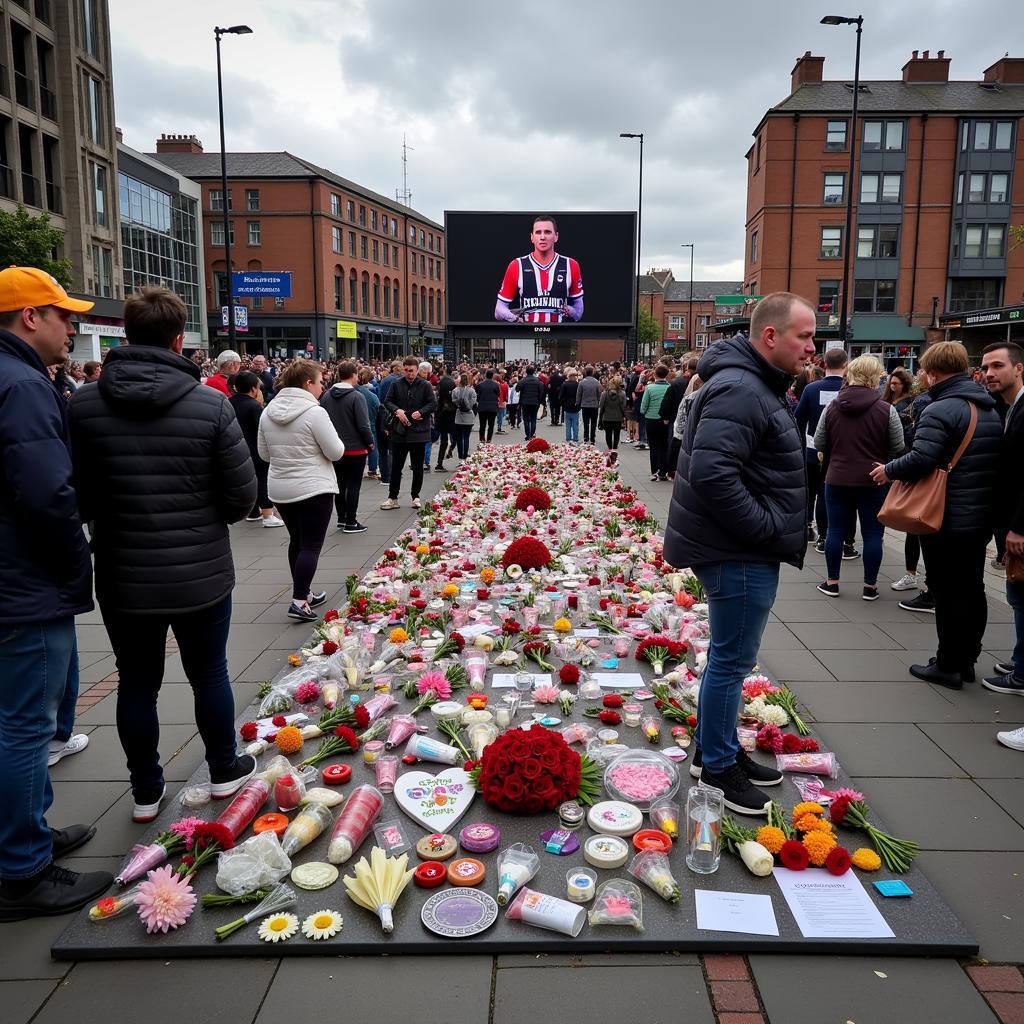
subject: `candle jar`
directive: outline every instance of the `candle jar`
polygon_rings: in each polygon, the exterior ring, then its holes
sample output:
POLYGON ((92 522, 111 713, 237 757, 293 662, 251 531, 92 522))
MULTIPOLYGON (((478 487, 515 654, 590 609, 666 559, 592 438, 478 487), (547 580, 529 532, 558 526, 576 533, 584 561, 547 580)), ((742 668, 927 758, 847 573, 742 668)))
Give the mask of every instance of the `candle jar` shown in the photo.
POLYGON ((691 871, 702 874, 709 874, 718 870, 721 852, 721 830, 724 795, 721 790, 703 785, 692 786, 687 795, 687 820, 688 836, 686 862, 691 871))
POLYGON ((636 703, 623 704, 622 711, 623 719, 626 726, 633 727, 639 726, 641 717, 643 710, 643 705, 636 703))
POLYGON ((511 725, 512 717, 512 713, 511 708, 504 706, 497 706, 493 711, 495 722, 499 728, 506 729, 511 725))
POLYGON ((364 649, 368 654, 372 655, 375 649, 376 639, 375 634, 368 629, 364 629, 360 634, 360 643, 364 649))
POLYGON ((377 788, 383 793, 393 793, 397 778, 399 758, 395 755, 387 754, 378 756, 374 764, 377 788))
POLYGON ((535 627, 539 624, 540 611, 534 604, 533 606, 524 606, 523 611, 524 622, 527 629, 531 629, 535 627))
POLYGON ((563 616, 567 609, 567 599, 564 595, 559 595, 552 600, 552 614, 555 619, 563 616))
POLYGON ((627 618, 627 611, 625 606, 618 604, 613 604, 609 608, 612 624, 617 628, 621 628, 625 625, 627 618))
POLYGON ((618 734, 616 730, 609 728, 598 730, 597 737, 603 744, 608 745, 614 744, 618 742, 618 734))
POLYGON ((613 649, 616 656, 620 658, 628 656, 630 648, 630 641, 628 637, 620 636, 616 636, 613 641, 613 649))
POLYGON ((452 626, 457 630, 462 628, 467 625, 469 618, 470 612, 469 608, 457 607, 452 610, 451 618, 452 626))
POLYGON ((364 764, 371 766, 375 764, 378 759, 384 751, 385 746, 383 741, 375 740, 366 742, 363 746, 363 756, 364 764))
POLYGON ((578 867, 569 869, 566 873, 567 899, 574 903, 582 903, 589 902, 593 897, 596 890, 597 873, 591 869, 578 867))
POLYGON ((392 687, 393 675, 377 675, 373 677, 373 689, 375 693, 390 694, 392 687))

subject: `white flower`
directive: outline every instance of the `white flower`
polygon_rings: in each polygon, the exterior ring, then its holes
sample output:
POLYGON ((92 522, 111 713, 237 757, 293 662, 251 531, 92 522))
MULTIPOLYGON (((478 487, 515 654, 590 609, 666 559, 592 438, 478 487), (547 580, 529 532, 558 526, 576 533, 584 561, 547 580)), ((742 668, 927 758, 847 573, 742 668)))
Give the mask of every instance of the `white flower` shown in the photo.
POLYGON ((265 918, 258 928, 258 936, 262 941, 275 943, 281 941, 285 941, 293 936, 299 928, 299 922, 297 916, 291 913, 277 913, 265 918))
POLYGON ((309 915, 302 923, 303 934, 308 938, 315 940, 331 938, 343 928, 343 917, 335 910, 322 910, 309 915))
POLYGON ((493 650, 495 642, 493 637, 487 634, 480 634, 474 638, 474 646, 482 650, 489 652, 493 650))

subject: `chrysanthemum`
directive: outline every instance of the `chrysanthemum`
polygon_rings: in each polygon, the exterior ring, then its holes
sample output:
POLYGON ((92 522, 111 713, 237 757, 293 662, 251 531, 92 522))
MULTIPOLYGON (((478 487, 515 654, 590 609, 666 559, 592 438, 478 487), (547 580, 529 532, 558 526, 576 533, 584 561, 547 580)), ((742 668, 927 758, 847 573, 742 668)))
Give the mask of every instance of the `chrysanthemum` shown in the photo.
POLYGON ((843 799, 853 802, 859 802, 864 800, 864 794, 851 788, 842 787, 831 792, 832 801, 843 799))
POLYGON ((335 910, 321 910, 310 915, 302 922, 302 931, 305 936, 315 941, 331 938, 343 928, 343 917, 335 910))
POLYGON ((259 926, 258 935, 261 940, 275 943, 281 941, 285 941, 293 936, 298 929, 299 925, 297 916, 288 912, 273 914, 264 919, 259 926))
POLYGON ((802 841, 809 855, 810 863, 816 867, 820 867, 824 865, 830 852, 837 844, 835 836, 830 833, 822 832, 809 832, 804 836, 802 841))
POLYGON ((799 818, 809 813, 819 815, 824 814, 824 809, 822 805, 818 803, 810 801, 807 801, 796 804, 791 813, 792 819, 794 822, 799 818))
POLYGON ((533 690, 532 695, 534 702, 542 704, 551 704, 556 703, 559 699, 560 694, 557 687, 549 685, 542 685, 533 690))
POLYGON ((779 828, 772 826, 763 826, 758 831, 756 837, 756 841, 762 845, 772 854, 778 854, 786 840, 785 833, 779 828))
POLYGON ((291 754, 301 749, 303 742, 303 738, 300 730, 294 726, 286 726, 277 732, 275 742, 279 750, 284 754, 291 754))
POLYGON ((878 854, 874 851, 868 848, 860 848, 853 852, 851 859, 853 865, 860 870, 865 871, 877 871, 881 866, 881 860, 878 854))
POLYGON ((808 813, 802 816, 794 822, 795 828, 799 831, 805 833, 818 831, 823 832, 831 832, 832 828, 831 824, 828 820, 813 814, 808 813))
POLYGON ((145 925, 148 933, 159 931, 165 933, 182 925, 188 920, 198 899, 187 879, 177 875, 169 864, 148 872, 147 879, 139 884, 135 901, 139 918, 145 925))
POLYGON ((448 700, 451 696, 451 685, 443 673, 436 671, 430 671, 422 674, 417 682, 416 689, 420 695, 424 695, 429 691, 434 691, 439 700, 448 700))
POLYGON ((404 628, 398 627, 392 629, 389 635, 389 642, 396 645, 403 644, 409 640, 408 634, 404 628))

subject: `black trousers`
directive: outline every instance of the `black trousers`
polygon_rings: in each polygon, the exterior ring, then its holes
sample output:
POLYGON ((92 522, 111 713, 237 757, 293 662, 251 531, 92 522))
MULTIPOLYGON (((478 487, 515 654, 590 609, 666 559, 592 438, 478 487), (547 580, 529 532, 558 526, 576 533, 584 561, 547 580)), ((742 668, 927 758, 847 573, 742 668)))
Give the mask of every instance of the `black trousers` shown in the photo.
POLYGON ((357 511, 363 472, 368 458, 365 454, 351 456, 347 454, 333 464, 340 492, 335 497, 338 525, 354 525, 357 521, 357 511))
POLYGON ((268 485, 269 464, 253 453, 253 463, 258 487, 257 502, 252 511, 251 515, 257 515, 261 510, 270 509, 274 506, 269 498, 267 489, 268 485))
POLYGON ((671 435, 669 444, 668 467, 668 472, 672 474, 676 472, 679 460, 681 449, 681 439, 674 436, 674 429, 670 426, 671 435))
POLYGON ((622 426, 621 422, 605 423, 604 430, 606 444, 609 450, 615 450, 618 448, 620 435, 622 426))
POLYGON ((551 420, 552 425, 558 425, 561 423, 562 411, 561 403, 554 400, 549 400, 551 420))
POLYGON ((288 560, 293 582, 293 600, 300 601, 306 600, 311 590, 312 582, 329 524, 334 495, 327 493, 313 496, 297 502, 278 503, 277 508, 289 534, 288 560))
POLYGON ((488 442, 492 440, 497 414, 497 410, 479 410, 479 439, 481 443, 488 442))
POLYGON ((649 446, 650 468, 652 475, 666 476, 668 471, 668 448, 670 427, 660 419, 646 418, 647 442, 649 446))
POLYGON ((585 407, 581 409, 581 416, 583 431, 583 442, 596 442, 596 428, 598 416, 598 408, 593 408, 585 407))
POLYGON ((389 497, 396 500, 400 494, 403 468, 406 458, 410 459, 412 476, 411 497, 414 499, 418 497, 422 488, 426 441, 410 443, 396 440, 392 440, 391 447, 391 460, 389 490, 389 497))
POLYGON ((441 467, 449 447, 455 447, 457 433, 457 427, 453 424, 437 427, 437 436, 436 440, 438 444, 436 464, 437 468, 441 467))
POLYGON ((936 656, 938 666, 942 671, 958 672, 974 666, 981 652, 983 635, 987 624, 987 601, 984 583, 987 544, 991 536, 991 531, 949 532, 941 530, 936 534, 921 535, 921 547, 926 565, 928 589, 935 603, 935 623, 938 640, 936 656))

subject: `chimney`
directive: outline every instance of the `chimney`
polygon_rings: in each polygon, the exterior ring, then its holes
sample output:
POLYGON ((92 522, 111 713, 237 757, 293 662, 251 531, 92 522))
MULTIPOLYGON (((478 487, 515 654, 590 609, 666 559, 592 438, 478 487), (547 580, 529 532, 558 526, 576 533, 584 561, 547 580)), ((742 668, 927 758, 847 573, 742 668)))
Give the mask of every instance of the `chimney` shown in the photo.
POLYGON ((813 56, 809 50, 803 55, 798 57, 791 73, 791 93, 795 92, 802 85, 806 83, 821 83, 823 79, 823 71, 824 57, 813 56))
POLYGON ((156 144, 156 153, 185 153, 200 154, 204 152, 202 144, 195 135, 162 134, 156 144))
POLYGON ((945 57, 945 50, 939 50, 935 57, 930 57, 930 50, 924 50, 920 57, 918 50, 913 50, 911 59, 902 68, 904 82, 925 83, 948 82, 950 58, 945 57))
POLYGON ((984 71, 984 81, 1005 84, 1024 84, 1024 58, 1013 58, 1006 55, 984 71))

